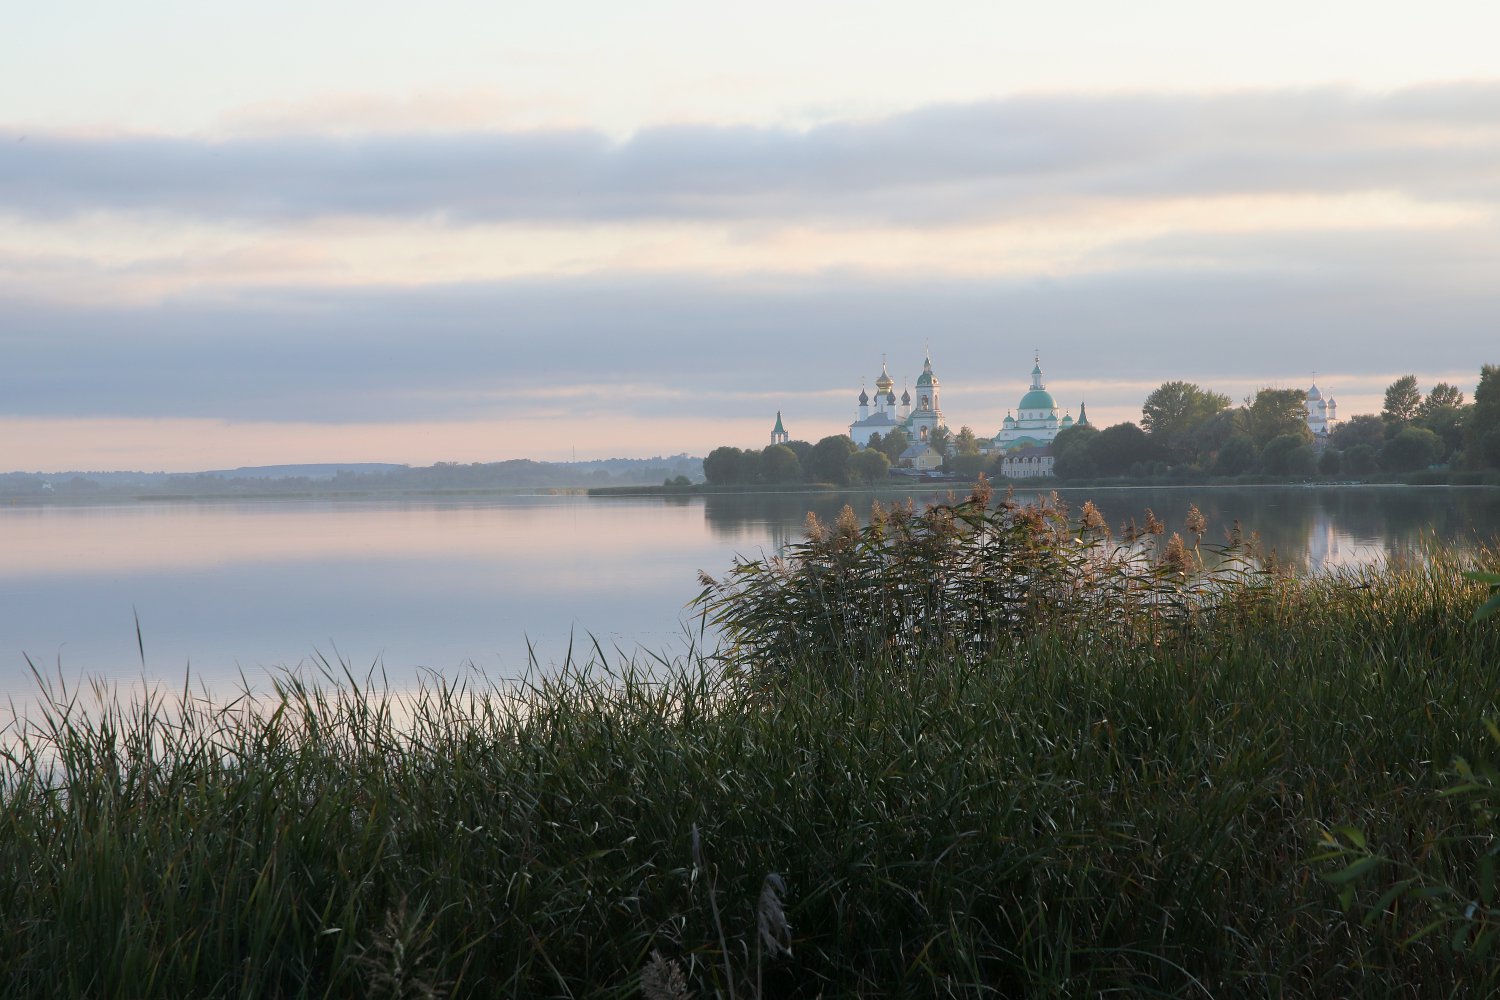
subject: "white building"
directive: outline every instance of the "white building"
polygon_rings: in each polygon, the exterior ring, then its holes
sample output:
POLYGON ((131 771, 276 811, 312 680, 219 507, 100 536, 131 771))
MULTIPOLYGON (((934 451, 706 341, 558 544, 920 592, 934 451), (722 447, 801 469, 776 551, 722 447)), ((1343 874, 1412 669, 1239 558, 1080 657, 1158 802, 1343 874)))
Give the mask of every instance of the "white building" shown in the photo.
MULTIPOLYGON (((1053 396, 1045 390, 1038 355, 1032 373, 1030 388, 1020 400, 1013 414, 1008 411, 1001 428, 990 443, 989 453, 1006 453, 1050 444, 1060 431, 1075 425, 1074 419, 1065 412, 1061 417, 1053 396)), ((1087 423, 1085 416, 1079 423, 1087 423)))
POLYGON ((923 373, 917 378, 917 396, 914 408, 910 390, 904 390, 898 408, 892 379, 883 360, 881 374, 876 380, 873 401, 863 387, 858 398, 858 417, 849 427, 849 435, 856 445, 865 448, 876 433, 884 438, 897 429, 904 430, 913 446, 926 445, 937 427, 945 427, 940 402, 940 383, 933 372, 929 356, 924 361, 923 373))
POLYGON ((1001 475, 1007 478, 1023 478, 1046 477, 1053 475, 1054 456, 1051 444, 1039 446, 1034 445, 1017 448, 1003 453, 1000 470, 1001 475))
POLYGON ((790 435, 784 428, 781 411, 778 410, 774 427, 771 436, 771 445, 786 444, 790 439, 790 435))
POLYGON ((1339 422, 1336 413, 1337 402, 1332 396, 1324 397, 1314 381, 1305 395, 1306 423, 1313 436, 1314 448, 1320 452, 1326 447, 1331 433, 1339 422))

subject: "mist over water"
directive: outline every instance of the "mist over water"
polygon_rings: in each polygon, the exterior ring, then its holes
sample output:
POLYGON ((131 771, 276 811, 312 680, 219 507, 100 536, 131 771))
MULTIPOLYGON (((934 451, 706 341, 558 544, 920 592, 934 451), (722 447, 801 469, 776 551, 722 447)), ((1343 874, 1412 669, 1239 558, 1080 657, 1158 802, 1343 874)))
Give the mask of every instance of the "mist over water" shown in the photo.
MULTIPOLYGON (((847 502, 864 518, 872 499, 899 503, 911 494, 884 491, 621 498, 554 496, 330 501, 326 500, 6 507, 0 519, 0 694, 24 700, 37 693, 27 658, 43 672, 74 684, 91 677, 124 687, 145 680, 180 687, 190 671, 193 687, 229 697, 244 683, 264 690, 270 670, 343 661, 357 677, 376 667, 394 687, 410 686, 427 670, 455 679, 474 669, 493 681, 524 675, 532 654, 543 670, 597 643, 607 652, 679 652, 697 629, 687 605, 698 594, 697 570, 722 575, 736 554, 772 553, 799 540, 808 510, 831 520, 847 502)), ((1189 504, 1196 503, 1210 521, 1204 543, 1217 543, 1236 519, 1282 559, 1307 572, 1415 555, 1432 540, 1468 545, 1500 535, 1500 490, 1440 487, 1188 487, 1061 490, 1074 509, 1091 498, 1115 529, 1151 508, 1171 531, 1181 531, 1189 504)), ((927 492, 914 497, 919 505, 942 497, 927 492)))

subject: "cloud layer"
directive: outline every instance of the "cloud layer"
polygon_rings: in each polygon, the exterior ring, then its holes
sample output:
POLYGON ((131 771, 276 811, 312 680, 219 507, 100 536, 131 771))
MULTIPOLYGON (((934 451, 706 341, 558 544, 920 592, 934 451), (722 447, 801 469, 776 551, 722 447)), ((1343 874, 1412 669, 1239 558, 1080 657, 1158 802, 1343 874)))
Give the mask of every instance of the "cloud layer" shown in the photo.
POLYGON ((229 138, 0 132, 0 306, 0 420, 233 422, 323 428, 332 442, 349 427, 406 425, 414 443, 428 426, 510 428, 514 438, 504 455, 456 453, 439 441, 427 460, 556 453, 593 436, 601 453, 621 451, 632 427, 652 427, 648 450, 676 450, 669 438, 708 426, 757 427, 779 408, 809 438, 844 427, 858 386, 888 353, 897 379, 914 376, 929 342, 957 422, 995 428, 1040 348, 1050 375, 1093 403, 1116 391, 1119 418, 1134 417, 1142 387, 1181 377, 1226 390, 1255 381, 1300 384, 1315 370, 1371 381, 1395 372, 1468 372, 1500 358, 1500 81, 1420 87, 1376 95, 1340 89, 1017 97, 795 129, 705 125, 649 128, 620 141, 597 131, 241 135, 229 138))
POLYGON ((45 216, 103 210, 169 213, 208 218, 280 222, 336 216, 439 217, 452 221, 771 220, 790 218, 925 225, 1030 215, 1089 200, 1397 191, 1413 199, 1493 204, 1500 192, 1500 82, 1420 86, 1377 96, 1334 88, 1206 95, 1164 94, 1022 97, 1003 101, 924 108, 881 118, 830 123, 807 129, 713 125, 652 127, 618 142, 597 131, 469 132, 314 136, 256 136, 218 140, 152 135, 78 136, 0 132, 0 211, 45 216))

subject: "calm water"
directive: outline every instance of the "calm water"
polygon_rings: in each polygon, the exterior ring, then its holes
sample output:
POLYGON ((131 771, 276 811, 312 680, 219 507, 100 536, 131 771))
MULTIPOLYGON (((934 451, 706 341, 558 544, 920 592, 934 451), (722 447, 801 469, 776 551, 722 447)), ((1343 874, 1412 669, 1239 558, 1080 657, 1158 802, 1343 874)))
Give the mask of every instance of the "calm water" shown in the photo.
MULTIPOLYGON (((493 678, 517 676, 527 668, 529 639, 541 664, 560 662, 570 641, 671 653, 692 628, 683 607, 697 594, 696 571, 722 572, 735 552, 753 554, 796 540, 809 507, 831 519, 846 500, 867 511, 869 496, 779 494, 668 499, 549 496, 466 499, 147 504, 0 508, 0 695, 26 700, 36 691, 26 657, 47 673, 68 678, 101 677, 125 686, 145 676, 180 685, 185 671, 213 693, 230 693, 244 679, 263 688, 267 670, 323 658, 346 661, 359 674, 380 663, 392 684, 405 686, 427 668, 454 677, 471 665, 493 678), (137 643, 137 615, 144 646, 144 671, 137 643)), ((1192 489, 1118 489, 1063 493, 1075 505, 1090 495, 1114 525, 1151 507, 1175 530, 1194 499, 1210 518, 1210 538, 1236 517, 1282 555, 1311 569, 1359 563, 1413 550, 1427 537, 1461 541, 1496 538, 1500 527, 1500 491, 1471 488, 1192 489)))

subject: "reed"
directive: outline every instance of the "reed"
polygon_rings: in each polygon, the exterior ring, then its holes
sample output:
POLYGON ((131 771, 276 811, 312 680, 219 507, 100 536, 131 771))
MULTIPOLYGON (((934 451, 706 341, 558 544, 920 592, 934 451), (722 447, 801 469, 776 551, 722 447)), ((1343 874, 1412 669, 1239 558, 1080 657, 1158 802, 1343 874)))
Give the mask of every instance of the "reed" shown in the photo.
POLYGON ((594 656, 504 687, 443 682, 397 695, 332 663, 320 674, 282 676, 268 697, 212 703, 188 694, 87 706, 74 696, 52 698, 44 715, 10 724, 0 748, 0 996, 406 997, 581 996, 1439 996, 1492 994, 1500 983, 1494 959, 1415 932, 1429 917, 1418 902, 1393 898, 1369 921, 1384 887, 1340 883, 1325 854, 1330 830, 1355 829, 1391 863, 1421 868, 1463 892, 1487 846, 1466 802, 1442 794, 1454 759, 1480 760, 1500 684, 1500 628, 1470 620, 1486 593, 1462 575, 1498 553, 1432 551, 1424 562, 1299 580, 1227 545, 1223 564, 1189 540, 1169 560, 1169 532, 1092 549, 1079 520, 984 497, 866 527, 834 525, 846 548, 795 551, 781 566, 736 575, 750 597, 713 587, 707 599, 735 632, 722 648, 644 661, 594 656), (812 563, 848 553, 870 572, 797 596, 774 591, 831 580, 812 563), (952 555, 968 544, 1012 575, 992 580, 952 555), (909 549, 882 549, 888 539, 910 530, 909 549))

